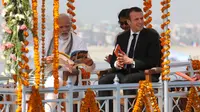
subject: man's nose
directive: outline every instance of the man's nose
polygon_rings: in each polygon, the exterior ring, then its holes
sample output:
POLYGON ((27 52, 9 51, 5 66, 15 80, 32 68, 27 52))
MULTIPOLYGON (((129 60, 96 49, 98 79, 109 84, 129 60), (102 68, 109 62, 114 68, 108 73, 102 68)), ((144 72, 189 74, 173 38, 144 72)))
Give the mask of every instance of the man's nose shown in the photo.
POLYGON ((143 19, 139 19, 139 23, 143 23, 145 21, 143 19))
POLYGON ((70 29, 70 27, 63 27, 64 32, 65 31, 70 29))

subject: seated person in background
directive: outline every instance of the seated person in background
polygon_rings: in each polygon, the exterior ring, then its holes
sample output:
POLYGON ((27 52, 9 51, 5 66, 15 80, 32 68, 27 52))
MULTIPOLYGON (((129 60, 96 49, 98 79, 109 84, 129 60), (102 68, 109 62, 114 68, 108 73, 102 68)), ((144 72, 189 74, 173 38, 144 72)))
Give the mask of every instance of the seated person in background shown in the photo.
MULTIPOLYGON (((145 28, 144 27, 143 13, 141 9, 137 7, 133 7, 128 10, 128 17, 129 17, 127 21, 130 27, 130 30, 125 31, 119 35, 117 37, 116 45, 120 45, 122 52, 118 52, 117 56, 113 51, 113 55, 110 64, 112 68, 116 69, 115 73, 106 74, 101 77, 100 76, 99 83, 100 85, 105 84, 114 84, 113 80, 115 76, 116 75, 117 75, 119 79, 119 83, 137 83, 141 80, 145 80, 145 77, 144 70, 153 68, 154 67, 160 66, 161 54, 160 37, 158 33, 153 29, 149 29, 145 28)), ((112 96, 112 91, 100 91, 98 96, 112 96)), ((135 95, 137 91, 135 90, 124 90, 124 95, 135 95)), ((155 82, 159 81, 159 78, 160 74, 156 74, 158 75, 152 75, 152 81, 155 82)), ((113 112, 113 106, 111 100, 109 103, 109 112, 113 112)), ((133 98, 128 99, 131 103, 133 102, 133 98)), ((131 106, 130 104, 129 107, 131 106)))
MULTIPOLYGON (((71 29, 72 22, 69 16, 65 14, 60 14, 58 19, 59 29, 59 48, 58 46, 59 52, 62 52, 68 55, 75 51, 87 51, 87 48, 85 43, 75 34, 73 32, 71 29)), ((81 70, 77 69, 76 62, 72 65, 66 65, 68 69, 65 69, 65 67, 60 68, 58 72, 59 72, 59 87, 64 86, 65 83, 66 85, 67 76, 73 76, 72 82, 73 84, 77 84, 77 78, 80 73, 81 75, 81 70), (70 69, 70 73, 69 71, 70 69)), ((48 37, 46 38, 48 38, 45 45, 46 45, 47 53, 46 52, 47 57, 46 58, 46 62, 47 64, 51 64, 53 61, 53 56, 52 52, 53 50, 53 46, 54 40, 52 36, 48 37)), ((86 57, 82 59, 81 62, 79 60, 79 64, 81 63, 85 63, 89 68, 90 66, 90 72, 95 68, 95 64, 93 62, 91 58, 86 57)), ((47 78, 47 79, 45 83, 45 87, 53 87, 54 85, 54 78, 52 74, 47 78)), ((47 112, 51 112, 53 108, 54 109, 55 109, 56 103, 49 102, 48 104, 45 104, 45 111, 47 112)), ((45 93, 45 99, 56 99, 58 98, 58 94, 51 93, 47 93, 46 95, 45 93)), ((73 61, 76 61, 74 57, 72 56, 73 61)), ((76 56, 75 54, 74 56, 76 56)))
MULTIPOLYGON (((118 15, 118 22, 120 26, 120 28, 124 31, 126 31, 130 29, 130 28, 127 22, 128 17, 127 16, 128 9, 122 9, 118 15)), ((110 53, 109 55, 105 57, 105 61, 109 63, 110 63, 111 58, 112 56, 110 53)), ((114 42, 115 44, 116 42, 116 38, 114 42)))

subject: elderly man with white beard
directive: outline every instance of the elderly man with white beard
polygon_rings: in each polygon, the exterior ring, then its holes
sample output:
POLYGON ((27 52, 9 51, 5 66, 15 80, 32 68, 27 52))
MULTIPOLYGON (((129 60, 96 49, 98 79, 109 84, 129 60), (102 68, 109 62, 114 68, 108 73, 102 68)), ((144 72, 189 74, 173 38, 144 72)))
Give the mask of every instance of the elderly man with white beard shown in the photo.
MULTIPOLYGON (((59 52, 62 52, 69 55, 75 51, 87 51, 87 47, 85 43, 81 40, 81 38, 76 35, 71 29, 71 25, 72 25, 71 19, 68 15, 64 14, 60 14, 58 19, 59 29, 59 47, 58 45, 59 52)), ((65 78, 67 74, 67 76, 71 76, 73 77, 72 82, 73 84, 77 84, 77 79, 79 74, 80 75, 81 74, 81 70, 77 69, 77 67, 71 67, 70 72, 63 67, 61 68, 59 68, 59 85, 60 87, 63 86, 64 81, 67 81, 63 78, 65 78)), ((53 46, 54 40, 52 36, 50 36, 45 38, 50 38, 51 39, 46 39, 46 53, 47 57, 46 58, 46 62, 47 64, 51 64, 53 61, 53 56, 52 52, 53 50, 53 46)), ((95 64, 94 64, 92 59, 90 58, 86 58, 81 62, 87 65, 89 67, 88 72, 90 72, 95 69, 95 64)), ((45 83, 45 87, 53 87, 54 85, 54 78, 52 74, 48 77, 46 82, 45 83)), ((54 111, 51 109, 55 109, 56 105, 56 103, 54 103, 50 102, 52 103, 45 104, 45 110, 46 112, 50 112, 54 111)), ((46 95, 45 93, 45 99, 56 99, 58 98, 58 94, 51 93, 47 93, 46 95)), ((67 66, 69 66, 68 64, 67 66)))

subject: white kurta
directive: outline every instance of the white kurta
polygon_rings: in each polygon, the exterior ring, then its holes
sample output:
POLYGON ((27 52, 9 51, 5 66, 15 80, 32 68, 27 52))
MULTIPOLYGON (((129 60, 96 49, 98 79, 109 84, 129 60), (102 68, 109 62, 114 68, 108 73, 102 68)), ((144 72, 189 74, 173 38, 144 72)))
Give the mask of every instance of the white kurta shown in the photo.
MULTIPOLYGON (((75 51, 80 50, 87 50, 86 44, 82 41, 80 37, 76 36, 74 33, 72 34, 73 42, 70 54, 75 51)), ((67 45, 68 43, 69 45, 70 40, 65 40, 59 39, 59 50, 60 52, 64 52, 67 45)), ((54 79, 53 75, 49 77, 48 77, 45 83, 45 87, 54 87, 54 79)), ((51 112, 53 108, 54 110, 56 106, 56 103, 47 103, 49 104, 45 104, 45 111, 47 112, 51 112)), ((47 93, 46 95, 45 93, 45 99, 57 99, 58 95, 58 94, 51 93, 47 93)), ((63 70, 61 69, 57 72, 59 72, 59 86, 61 87, 63 84, 63 70)), ((46 55, 52 38, 48 39, 46 39, 46 46, 45 44, 46 51, 46 55)), ((77 76, 73 76, 72 79, 72 83, 74 84, 76 82, 77 78, 77 76)), ((78 72, 80 73, 79 76, 81 73, 81 71, 78 72)), ((47 36, 46 38, 48 38, 47 36)))
MULTIPOLYGON (((71 53, 77 50, 87 50, 87 47, 83 40, 75 34, 73 33, 72 32, 73 41, 73 45, 70 53, 71 53)), ((48 36, 47 34, 45 37, 46 38, 45 42, 46 54, 47 56, 47 51, 49 47, 51 41, 53 37, 52 35, 48 36)))

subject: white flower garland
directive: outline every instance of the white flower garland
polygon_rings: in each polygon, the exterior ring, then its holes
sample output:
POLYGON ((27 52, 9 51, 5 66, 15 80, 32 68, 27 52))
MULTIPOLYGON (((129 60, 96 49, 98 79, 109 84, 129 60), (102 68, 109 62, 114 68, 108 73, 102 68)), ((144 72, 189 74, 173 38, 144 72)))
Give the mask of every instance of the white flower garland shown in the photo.
POLYGON ((1 58, 4 59, 5 59, 5 67, 4 72, 0 73, 3 75, 5 75, 9 76, 13 74, 19 74, 19 61, 21 61, 21 57, 22 53, 21 49, 23 45, 22 43, 24 42, 25 38, 23 34, 24 30, 30 29, 31 31, 32 27, 32 23, 31 25, 32 19, 32 12, 30 6, 29 0, 4 0, 4 4, 5 4, 4 8, 1 12, 1 15, 5 21, 2 25, 3 29, 2 30, 3 32, 2 41, 0 45, 0 50, 2 51, 2 55, 1 58))

